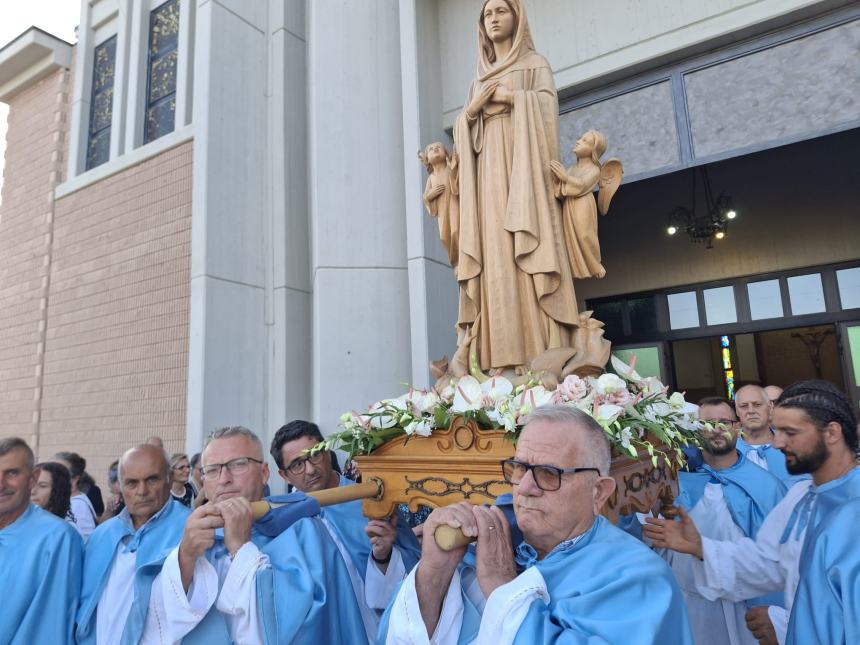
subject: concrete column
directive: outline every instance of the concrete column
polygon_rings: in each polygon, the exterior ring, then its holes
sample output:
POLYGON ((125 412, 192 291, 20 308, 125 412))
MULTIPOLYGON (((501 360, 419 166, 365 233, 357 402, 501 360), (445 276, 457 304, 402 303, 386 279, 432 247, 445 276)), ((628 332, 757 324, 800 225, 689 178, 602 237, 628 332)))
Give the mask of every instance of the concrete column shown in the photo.
POLYGON ((326 433, 335 429, 340 413, 350 409, 362 409, 379 398, 395 396, 405 391, 402 383, 411 381, 409 286, 407 268, 403 154, 403 139, 398 0, 308 2, 308 70, 313 326, 313 402, 312 415, 326 433))
POLYGON ((417 388, 432 385, 428 364, 446 354, 450 359, 456 346, 457 284, 445 250, 440 241, 436 221, 427 215, 422 198, 427 175, 415 153, 433 141, 443 141, 451 152, 454 146, 442 127, 442 94, 437 3, 404 0, 400 6, 401 73, 403 92, 403 116, 405 204, 404 212, 407 223, 411 353, 412 363, 412 382, 417 388))
POLYGON ((266 318, 268 345, 267 435, 268 439, 283 424, 296 418, 307 419, 311 417, 311 299, 309 222, 308 218, 307 73, 306 13, 304 0, 275 0, 270 4, 269 28, 270 32, 269 133, 268 218, 273 261, 267 267, 267 307, 266 318))
POLYGON ((193 173, 192 255, 187 438, 188 451, 198 451, 202 438, 216 426, 242 424, 260 432, 266 428, 265 400, 267 346, 265 316, 266 265, 271 262, 271 248, 266 239, 265 191, 266 175, 266 87, 267 71, 266 2, 249 3, 208 0, 198 0, 196 15, 193 117, 195 131, 193 173))

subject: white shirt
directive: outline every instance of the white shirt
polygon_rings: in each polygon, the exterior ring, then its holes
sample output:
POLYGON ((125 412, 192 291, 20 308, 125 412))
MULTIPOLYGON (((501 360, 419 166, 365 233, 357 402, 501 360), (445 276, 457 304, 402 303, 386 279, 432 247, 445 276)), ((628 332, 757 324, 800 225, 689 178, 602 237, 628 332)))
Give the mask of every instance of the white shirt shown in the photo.
POLYGON ((757 465, 765 470, 769 470, 767 461, 756 449, 772 445, 768 443, 766 444, 748 444, 752 449, 747 452, 745 456, 748 461, 757 465))
POLYGON ((196 561, 191 584, 186 594, 182 583, 178 560, 179 546, 169 554, 160 573, 153 582, 145 629, 140 645, 163 644, 176 644, 199 624, 214 605, 226 617, 232 641, 237 644, 262 643, 262 627, 257 609, 257 599, 255 579, 258 570, 270 566, 268 556, 262 553, 251 541, 239 548, 233 559, 226 553, 211 563, 202 556, 196 561))
MULTIPOLYGON (((696 584, 693 568, 698 560, 693 556, 664 549, 656 550, 671 566, 685 597, 695 645, 757 645, 758 641, 747 628, 745 618, 747 607, 745 602, 733 602, 725 599, 709 600, 701 595, 696 584)), ((714 483, 707 483, 702 497, 689 512, 689 517, 694 521, 702 536, 715 540, 735 542, 745 537, 744 533, 734 522, 724 497, 722 485, 714 483)))
POLYGON ((70 502, 71 522, 78 531, 85 544, 89 536, 96 528, 96 515, 92 504, 87 496, 80 492, 79 494, 71 497, 70 502))
MULTIPOLYGON (((134 587, 137 552, 125 552, 125 545, 132 540, 132 535, 125 535, 117 546, 109 572, 98 602, 96 614, 96 643, 100 645, 111 645, 120 642, 134 599, 134 587)), ((116 518, 133 530, 133 524, 128 509, 124 508, 116 518)), ((156 520, 167 507, 167 504, 138 529, 156 520)))
POLYGON ((386 645, 456 645, 460 635, 464 608, 461 589, 481 612, 481 625, 475 643, 479 645, 511 645, 533 601, 539 599, 548 604, 550 596, 545 582, 537 567, 531 567, 510 582, 498 588, 485 600, 473 570, 466 569, 462 579, 459 569, 455 572, 443 602, 441 613, 434 634, 428 639, 417 596, 416 577, 419 564, 410 572, 393 602, 389 619, 386 645))
POLYGON ((804 480, 795 484, 767 516, 759 530, 755 541, 745 537, 735 541, 720 541, 702 536, 703 561, 692 559, 691 568, 697 591, 708 600, 724 599, 737 602, 750 598, 782 590, 785 597, 786 609, 770 606, 768 611, 780 644, 785 642, 788 620, 799 577, 799 559, 805 535, 805 529, 798 537, 793 529, 785 544, 779 543, 796 504, 800 501, 812 485, 812 480, 804 480))

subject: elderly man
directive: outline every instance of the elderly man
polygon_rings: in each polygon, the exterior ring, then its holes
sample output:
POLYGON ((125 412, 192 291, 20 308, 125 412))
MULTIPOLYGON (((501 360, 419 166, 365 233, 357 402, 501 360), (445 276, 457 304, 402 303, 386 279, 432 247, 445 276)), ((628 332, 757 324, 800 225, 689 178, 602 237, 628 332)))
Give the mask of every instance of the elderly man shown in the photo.
MULTIPOLYGON (((368 520, 363 514, 360 500, 323 508, 321 518, 342 555, 361 609, 368 640, 373 641, 378 629, 380 612, 386 608, 395 590, 418 560, 420 549, 413 532, 394 515, 388 520, 368 520)), ((298 490, 306 493, 341 486, 349 486, 355 483, 334 471, 332 455, 329 451, 320 451, 311 455, 306 452, 324 439, 316 423, 295 420, 280 428, 273 439, 270 451, 279 468, 280 476, 298 490)))
POLYGON ((169 555, 155 583, 147 621, 146 642, 226 644, 230 643, 345 642, 362 626, 354 598, 343 593, 341 599, 325 589, 330 582, 344 589, 350 582, 335 547, 314 517, 293 524, 294 520, 318 512, 318 504, 295 503, 273 532, 254 523, 250 502, 261 500, 269 472, 258 436, 247 428, 239 426, 217 429, 206 438, 201 458, 204 490, 208 502, 189 515, 180 544, 169 555), (284 612, 274 605, 279 599, 285 607, 284 612))
POLYGON ((748 460, 773 474, 783 481, 788 488, 802 479, 808 479, 807 475, 791 475, 786 468, 784 455, 773 446, 772 416, 774 405, 764 388, 757 385, 746 385, 737 390, 735 397, 735 405, 743 430, 743 437, 737 440, 737 449, 744 454, 748 460))
POLYGON ((163 449, 150 444, 142 444, 128 450, 118 463, 118 480, 126 507, 116 516, 100 525, 91 535, 85 552, 82 597, 77 619, 77 642, 104 645, 116 643, 138 643, 143 633, 150 600, 150 590, 168 552, 178 544, 189 511, 183 506, 171 500, 170 491, 171 483, 169 462, 163 449))
MULTIPOLYGON (((699 401, 699 418, 711 424, 711 430, 701 432, 703 463, 693 472, 679 472, 679 496, 676 502, 702 530, 702 534, 713 540, 736 540, 746 537, 754 539, 765 517, 785 495, 786 489, 783 483, 773 475, 745 459, 736 449, 738 422, 730 402, 721 397, 710 397, 699 401)), ((662 554, 670 564, 685 594, 694 639, 697 645, 755 645, 758 641, 748 629, 745 620, 747 609, 759 605, 783 605, 782 594, 741 602, 726 600, 710 600, 699 593, 693 572, 694 563, 691 555, 664 550, 662 554)))
POLYGON ((508 522, 500 509, 459 504, 435 510, 426 521, 421 560, 396 595, 379 636, 389 643, 485 643, 494 645, 563 642, 605 642, 629 644, 692 643, 683 597, 668 566, 643 544, 615 527, 597 513, 615 489, 615 480, 608 476, 611 448, 603 430, 589 415, 569 406, 545 406, 532 412, 517 444, 516 457, 503 463, 503 475, 512 485, 515 517, 525 539, 514 555, 508 522), (463 548, 446 553, 440 550, 432 537, 437 527, 444 524, 460 528, 468 536, 477 538, 474 568, 460 564, 467 549, 463 548))
POLYGON ((34 469, 34 454, 26 442, 19 438, 0 439, 0 596, 3 604, 0 613, 0 642, 18 645, 41 643, 71 643, 73 636, 75 613, 79 598, 81 578, 82 548, 81 538, 70 524, 30 503, 30 494, 38 479, 38 471, 34 469))
POLYGON ((655 545, 694 555, 693 571, 698 591, 706 598, 742 601, 768 593, 783 591, 786 607, 755 607, 746 614, 748 627, 762 644, 784 643, 788 621, 798 583, 801 552, 807 532, 812 532, 834 510, 860 494, 860 467, 857 463, 858 440, 857 421, 851 405, 843 393, 830 383, 815 380, 796 383, 785 390, 774 411, 775 434, 774 445, 785 454, 788 472, 794 474, 811 474, 812 478, 795 484, 766 517, 754 539, 744 538, 735 541, 715 540, 701 536, 694 521, 684 514, 679 522, 649 519, 652 528, 647 530, 655 545))

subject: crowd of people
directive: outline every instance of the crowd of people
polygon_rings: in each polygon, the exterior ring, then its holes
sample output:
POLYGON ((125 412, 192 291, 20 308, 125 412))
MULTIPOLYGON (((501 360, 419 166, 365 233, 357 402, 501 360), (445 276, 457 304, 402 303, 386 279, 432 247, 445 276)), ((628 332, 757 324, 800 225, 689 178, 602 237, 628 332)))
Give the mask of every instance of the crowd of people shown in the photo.
POLYGON ((38 465, 27 442, 17 438, 0 440, 0 586, 5 602, 0 617, 0 643, 493 643, 550 643, 561 642, 741 644, 860 642, 860 558, 851 538, 860 518, 857 417, 847 397, 828 382, 807 380, 775 393, 751 384, 738 390, 734 401, 710 396, 700 402, 701 448, 678 475, 677 519, 655 513, 624 516, 616 527, 599 514, 615 490, 609 443, 601 426, 585 413, 568 406, 542 406, 529 415, 513 456, 499 470, 514 492, 488 507, 462 503, 436 509, 415 530, 397 513, 387 520, 366 520, 359 501, 324 507, 305 493, 355 484, 341 472, 334 452, 308 452, 323 438, 318 426, 295 420, 278 430, 268 450, 291 494, 269 496, 269 468, 259 436, 241 426, 213 430, 197 455, 166 454, 158 436, 129 449, 109 468, 105 499, 79 454, 65 451, 38 465), (461 529, 475 544, 443 552, 431 536, 443 524, 461 529), (255 521, 251 504, 266 498, 283 504, 255 521))

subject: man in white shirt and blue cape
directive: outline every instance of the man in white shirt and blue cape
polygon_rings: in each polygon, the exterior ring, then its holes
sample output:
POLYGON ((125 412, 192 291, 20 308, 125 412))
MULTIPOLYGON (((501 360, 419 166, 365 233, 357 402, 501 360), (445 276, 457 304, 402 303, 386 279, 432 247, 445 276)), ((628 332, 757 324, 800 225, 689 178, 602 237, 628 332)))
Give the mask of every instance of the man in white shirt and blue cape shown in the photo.
POLYGON ((754 540, 720 541, 702 537, 693 521, 684 512, 679 522, 648 518, 645 533, 656 545, 697 556, 693 572, 699 592, 706 598, 740 601, 778 591, 784 591, 785 609, 754 607, 747 615, 747 625, 760 642, 783 644, 798 583, 801 554, 807 533, 813 534, 819 523, 842 504, 860 495, 860 469, 857 462, 858 437, 856 416, 850 403, 842 392, 828 382, 815 380, 796 383, 786 389, 780 397, 774 410, 774 445, 784 453, 789 474, 811 474, 812 479, 800 481, 790 488, 785 497, 766 517, 754 540))
MULTIPOLYGON (((420 558, 420 548, 412 530, 395 514, 387 520, 369 520, 363 515, 361 500, 324 507, 319 515, 342 555, 359 605, 369 643, 375 638, 382 612, 388 605, 396 589, 420 558)), ((334 469, 334 454, 325 450, 310 454, 309 450, 324 439, 316 423, 296 419, 279 429, 272 441, 270 452, 278 466, 281 477, 298 490, 305 493, 355 484, 334 469)))
POLYGON ((683 596, 668 565, 642 543, 612 525, 598 513, 615 488, 615 480, 609 477, 610 447, 604 430, 589 415, 570 406, 543 406, 532 412, 518 440, 515 458, 502 463, 503 476, 512 484, 514 514, 524 540, 514 551, 509 524, 501 508, 459 504, 434 510, 425 523, 421 560, 406 579, 382 620, 378 642, 393 644, 407 643, 521 645, 601 642, 649 645, 655 643, 692 644, 683 596), (476 538, 474 567, 462 564, 466 548, 445 552, 438 548, 433 537, 437 527, 444 524, 459 528, 468 536, 476 538))
POLYGON ((170 496, 171 470, 167 456, 162 448, 149 444, 141 444, 127 451, 119 461, 118 478, 125 504, 120 514, 100 525, 91 535, 85 550, 82 596, 77 618, 76 641, 81 644, 96 645, 136 645, 141 640, 150 603, 150 593, 153 581, 160 571, 167 554, 179 543, 189 510, 170 496))
POLYGON ((187 520, 181 542, 170 554, 154 583, 144 642, 218 645, 256 643, 353 643, 356 634, 363 636, 363 624, 339 553, 316 516, 320 505, 302 495, 292 496, 293 503, 272 511, 258 523, 254 523, 250 502, 260 500, 269 475, 258 436, 242 425, 214 430, 206 439, 201 456, 204 490, 208 503, 195 510, 187 520))
MULTIPOLYGON (((675 502, 676 506, 683 508, 705 536, 711 539, 732 541, 747 537, 754 540, 764 519, 784 496, 787 489, 778 478, 747 460, 735 447, 739 426, 732 404, 726 398, 710 397, 699 401, 699 418, 707 424, 701 434, 703 463, 692 472, 678 473, 679 495, 675 502)), ((757 645, 758 641, 747 627, 745 617, 749 608, 756 606, 785 606, 781 592, 740 602, 724 600, 710 600, 700 595, 695 582, 693 556, 662 549, 662 554, 672 568, 685 595, 694 639, 697 645, 757 645)))
POLYGON ((0 643, 7 645, 32 645, 44 643, 71 643, 73 638, 75 610, 79 601, 83 545, 80 536, 71 524, 30 503, 30 493, 38 479, 38 470, 34 469, 34 454, 25 441, 16 437, 0 439, 0 596, 2 603, 0 614, 0 643))
POLYGON ((784 454, 773 445, 773 437, 772 418, 774 403, 769 397, 766 389, 753 384, 740 387, 735 394, 735 408, 743 429, 742 436, 737 439, 737 449, 751 462, 770 472, 783 481, 788 489, 800 480, 809 478, 807 474, 792 474, 788 472, 784 454))

